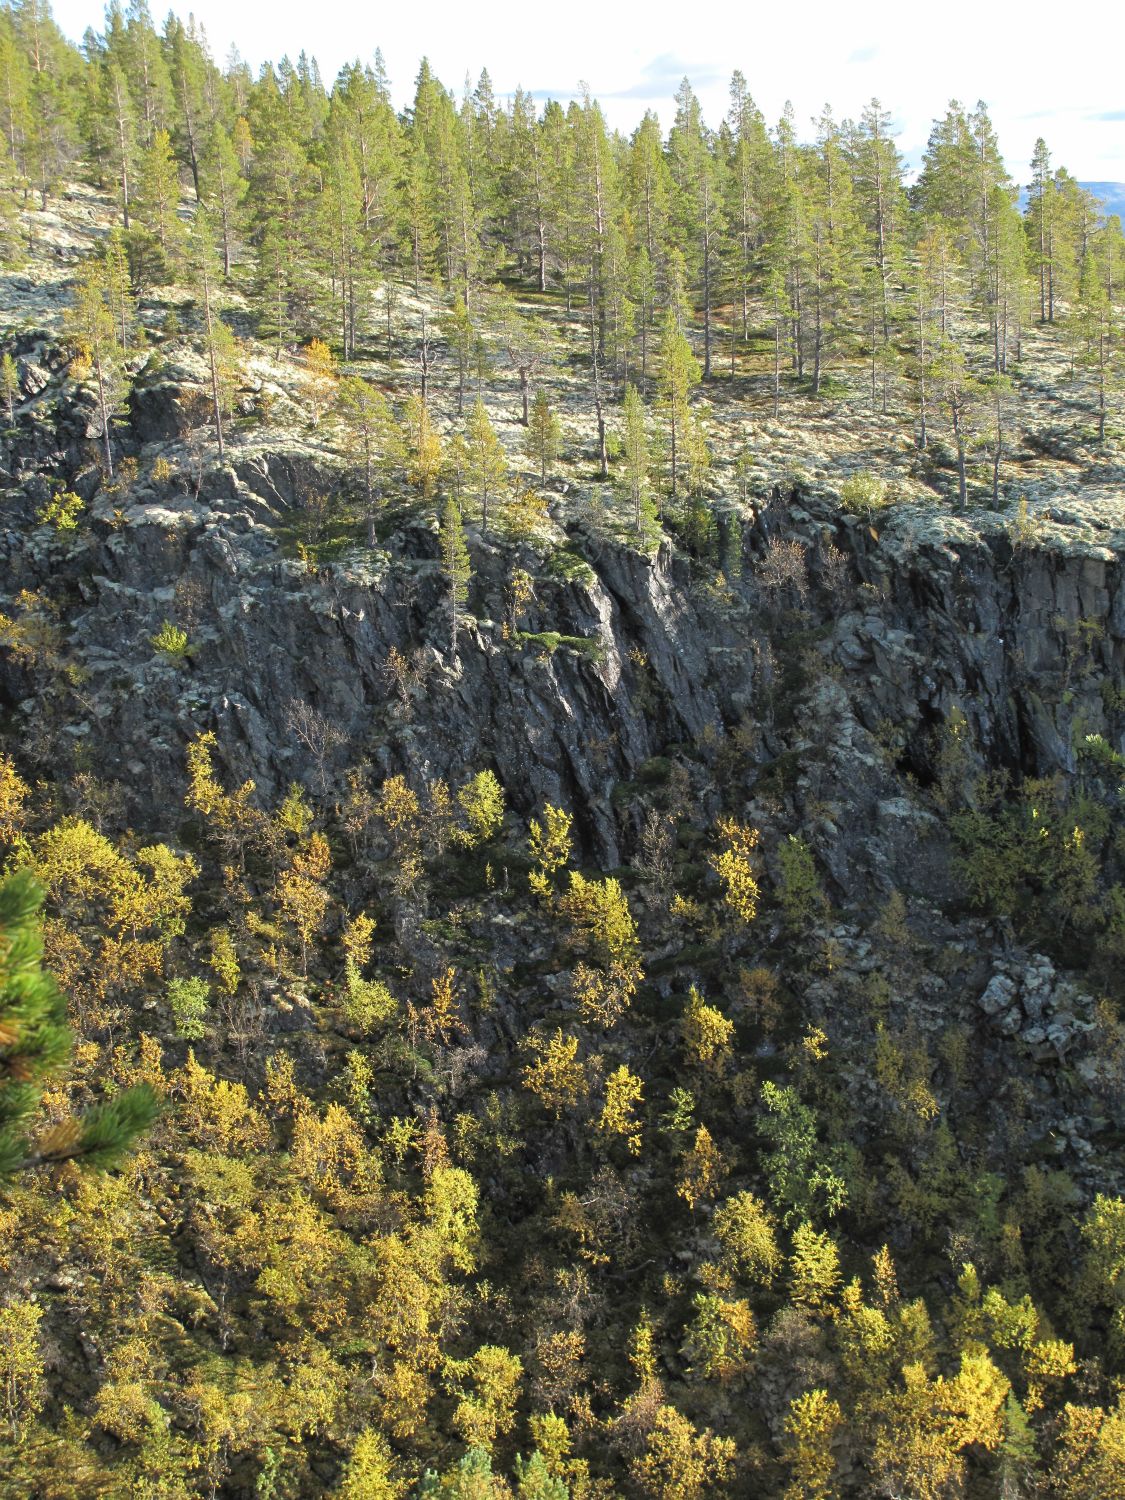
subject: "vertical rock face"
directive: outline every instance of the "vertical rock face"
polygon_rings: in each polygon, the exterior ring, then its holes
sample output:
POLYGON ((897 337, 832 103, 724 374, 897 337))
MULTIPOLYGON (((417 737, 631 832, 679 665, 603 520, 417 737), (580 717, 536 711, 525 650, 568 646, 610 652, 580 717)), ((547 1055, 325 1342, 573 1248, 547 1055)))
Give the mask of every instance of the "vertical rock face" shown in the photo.
POLYGON ((1074 768, 1075 751, 1071 740, 1075 723, 1087 726, 1086 732, 1112 734, 1101 685, 1120 673, 1125 657, 1120 529, 1111 534, 1112 547, 1085 529, 1056 527, 1036 545, 1014 549, 995 516, 992 530, 970 533, 961 523, 904 515, 878 540, 853 529, 859 572, 878 601, 862 613, 848 613, 837 622, 835 656, 851 675, 870 670, 869 709, 920 724, 941 722, 955 705, 966 714, 983 749, 994 763, 1040 775, 1074 768))
MULTIPOLYGON (((721 723, 732 695, 711 669, 712 631, 675 579, 667 552, 650 560, 624 549, 605 549, 573 578, 540 576, 532 625, 555 634, 520 646, 484 616, 503 612, 504 581, 514 565, 542 570, 545 559, 473 536, 475 608, 457 662, 450 660, 436 534, 425 526, 406 528, 386 548, 318 575, 279 554, 263 522, 275 519, 247 485, 230 475, 220 492, 136 503, 73 550, 40 536, 31 548, 13 534, 4 539, 4 564, 12 591, 47 588, 62 601, 70 643, 90 677, 87 699, 108 771, 129 776, 142 805, 152 794, 134 779, 165 773, 144 763, 148 746, 179 754, 186 737, 202 728, 217 728, 233 774, 253 776, 267 795, 307 770, 290 738, 286 718, 294 701, 311 704, 343 731, 351 747, 385 770, 449 777, 483 764, 496 766, 517 807, 527 811, 548 799, 575 805, 590 841, 614 862, 617 837, 608 805, 611 788, 670 741, 690 742, 721 723), (155 658, 149 638, 186 583, 193 599, 192 654, 184 664, 155 658), (419 655, 422 681, 402 699, 385 669, 390 649, 419 655), (641 704, 641 675, 649 681, 641 704)), ((292 479, 285 461, 259 467, 255 486, 284 498, 292 479)), ((27 686, 10 670, 3 689, 12 703, 26 696, 27 686)), ((734 678, 750 680, 749 654, 734 678)))
POLYGON ((328 492, 342 481, 323 453, 277 423, 239 448, 235 466, 212 471, 180 441, 201 369, 191 353, 163 355, 137 377, 131 397, 132 438, 148 459, 173 453, 180 478, 162 485, 143 480, 117 494, 85 492, 75 457, 91 413, 66 382, 49 333, 27 333, 18 347, 25 400, 0 543, 3 609, 25 588, 46 596, 82 691, 48 694, 19 663, 1 667, 0 691, 6 712, 56 720, 95 751, 103 773, 126 783, 143 820, 193 733, 215 728, 232 777, 255 779, 266 798, 315 769, 291 725, 293 704, 310 705, 340 732, 315 774, 367 759, 376 773, 457 779, 472 768, 494 767, 519 813, 556 801, 574 810, 578 835, 604 865, 620 862, 632 837, 615 810, 613 791, 671 752, 740 782, 747 797, 785 795, 817 831, 818 851, 844 892, 894 883, 941 888, 940 832, 914 793, 935 777, 937 736, 955 713, 963 714, 974 765, 1039 776, 1071 772, 1092 735, 1111 752, 1125 750, 1121 684, 1125 662, 1125 535, 1116 498, 1099 491, 1039 513, 1034 534, 1014 544, 1003 516, 905 504, 862 522, 817 493, 777 493, 756 511, 724 510, 728 578, 716 588, 666 543, 652 557, 610 537, 582 495, 557 498, 549 529, 534 543, 469 532, 474 576, 459 656, 452 660, 435 526, 408 522, 376 550, 355 547, 322 571, 289 557, 278 540, 310 491, 328 492), (52 473, 68 472, 91 508, 75 540, 34 525, 52 473), (191 652, 179 663, 154 652, 150 636, 171 617, 188 629, 191 652), (507 587, 517 567, 535 577, 533 603, 511 619, 507 587), (395 685, 386 668, 392 649, 412 664, 408 682, 395 685), (719 752, 737 729, 738 754, 719 752))
MULTIPOLYGON (((293 703, 310 704, 344 734, 336 760, 368 758, 379 772, 453 778, 484 764, 495 768, 520 813, 552 800, 574 808, 583 840, 609 866, 623 855, 611 792, 672 746, 712 759, 715 739, 741 722, 756 732, 737 769, 749 795, 777 758, 796 752, 795 797, 825 802, 822 855, 845 888, 856 876, 929 881, 916 847, 925 819, 902 776, 933 777, 935 733, 957 708, 965 715, 980 764, 1038 775, 1072 771, 1084 735, 1125 748, 1111 685, 1121 681, 1125 635, 1120 532, 1093 506, 1063 517, 1033 544, 1014 549, 997 516, 988 530, 918 507, 894 513, 880 535, 818 501, 778 495, 743 527, 743 574, 722 593, 699 584, 666 545, 652 558, 601 536, 563 509, 553 545, 505 544, 470 532, 474 577, 470 616, 457 662, 448 653, 445 599, 434 528, 409 524, 377 551, 356 550, 320 573, 282 555, 273 530, 316 474, 314 461, 296 445, 258 453, 204 479, 198 494, 138 492, 120 509, 99 498, 80 543, 10 530, 0 542, 7 598, 24 588, 49 592, 86 684, 81 698, 103 766, 149 807, 192 733, 214 727, 233 776, 254 778, 267 797, 311 769, 289 726, 293 703), (149 637, 187 596, 191 656, 178 664, 154 654, 149 637), (536 576, 535 601, 517 631, 503 627, 506 582, 518 566, 536 576), (392 647, 415 662, 414 684, 398 692, 385 669, 392 647), (799 563, 786 580, 770 579, 769 547, 781 537, 799 563), (831 588, 824 567, 830 542, 845 562, 831 588)), ((45 713, 16 668, 0 684, 10 712, 45 713)), ((143 396, 158 427, 176 388, 143 396)), ((36 500, 32 480, 24 485, 25 509, 36 500)))

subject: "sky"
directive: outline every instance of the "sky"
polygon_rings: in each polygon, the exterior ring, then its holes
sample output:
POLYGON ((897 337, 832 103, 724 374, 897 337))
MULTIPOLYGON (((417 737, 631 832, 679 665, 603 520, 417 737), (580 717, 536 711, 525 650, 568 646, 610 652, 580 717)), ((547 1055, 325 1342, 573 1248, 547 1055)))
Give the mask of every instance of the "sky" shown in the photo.
MULTIPOLYGON (((716 126, 727 109, 730 72, 739 67, 771 126, 792 99, 800 134, 812 136, 811 121, 828 102, 838 118, 855 117, 874 95, 891 111, 900 149, 913 169, 920 161, 932 122, 954 97, 969 105, 986 100, 1010 171, 1023 183, 1036 137, 1045 137, 1055 162, 1083 181, 1125 182, 1125 94, 1121 0, 1084 0, 1079 25, 1044 0, 1022 0, 1018 25, 1004 13, 1016 7, 983 0, 946 0, 926 5, 914 0, 822 0, 754 5, 745 0, 713 0, 699 13, 683 0, 651 0, 643 7, 618 0, 570 0, 533 6, 526 0, 432 0, 384 7, 325 0, 189 0, 177 13, 192 11, 205 27, 217 62, 234 43, 252 67, 307 49, 329 83, 343 62, 356 58, 368 63, 381 47, 399 107, 408 102, 421 56, 428 56, 435 73, 460 96, 464 78, 487 67, 500 99, 519 87, 566 102, 586 82, 613 126, 629 132, 649 107, 670 126, 674 92, 685 74, 701 99, 708 122, 716 126)), ((54 15, 64 32, 78 40, 89 25, 101 29, 104 9, 96 0, 55 0, 54 15)), ((160 25, 163 0, 149 0, 160 25)))

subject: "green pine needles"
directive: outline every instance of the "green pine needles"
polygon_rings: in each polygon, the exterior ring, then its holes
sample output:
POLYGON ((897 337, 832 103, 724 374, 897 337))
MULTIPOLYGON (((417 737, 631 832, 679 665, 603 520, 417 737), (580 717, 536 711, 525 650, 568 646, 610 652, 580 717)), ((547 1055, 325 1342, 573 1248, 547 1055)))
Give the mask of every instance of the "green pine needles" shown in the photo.
POLYGON ((0 1181, 36 1166, 73 1159, 98 1168, 110 1167, 152 1123, 159 1109, 158 1097, 148 1085, 138 1085, 115 1096, 76 1120, 61 1123, 34 1142, 29 1132, 46 1082, 64 1068, 72 1047, 65 998, 52 976, 42 967, 42 940, 38 915, 44 894, 31 873, 20 869, 0 882, 0 1181))
POLYGON ((440 531, 441 566, 449 591, 450 624, 451 628, 450 649, 453 659, 457 660, 457 639, 463 612, 468 600, 468 589, 472 574, 471 564, 460 515, 454 502, 449 500, 444 510, 440 531))

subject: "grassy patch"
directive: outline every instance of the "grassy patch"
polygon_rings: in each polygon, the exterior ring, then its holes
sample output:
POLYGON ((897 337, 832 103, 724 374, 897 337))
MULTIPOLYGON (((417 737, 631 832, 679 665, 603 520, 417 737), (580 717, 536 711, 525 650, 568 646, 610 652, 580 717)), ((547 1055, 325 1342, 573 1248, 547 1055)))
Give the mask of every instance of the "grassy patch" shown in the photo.
POLYGON ((546 576, 569 582, 575 582, 587 586, 594 581, 596 575, 588 562, 575 549, 562 547, 552 551, 545 561, 543 571, 546 576))
POLYGON ((596 664, 603 662, 605 658, 605 648, 601 641, 594 638, 568 635, 553 631, 539 632, 515 631, 512 638, 518 643, 536 647, 547 655, 552 655, 560 648, 568 649, 596 664))

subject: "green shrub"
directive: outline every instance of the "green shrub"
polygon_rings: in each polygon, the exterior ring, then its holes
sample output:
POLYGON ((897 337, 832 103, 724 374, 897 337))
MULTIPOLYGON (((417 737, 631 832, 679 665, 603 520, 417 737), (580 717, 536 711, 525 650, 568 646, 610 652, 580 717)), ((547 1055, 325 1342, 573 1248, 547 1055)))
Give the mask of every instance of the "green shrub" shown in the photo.
POLYGON ((485 770, 477 774, 458 791, 456 799, 468 827, 454 829, 454 841, 465 848, 474 848, 487 842, 498 834, 503 826, 504 812, 504 794, 500 783, 491 771, 485 770))
POLYGON ((958 853, 957 867, 970 903, 989 914, 1013 918, 1018 929, 1040 931, 1041 938, 1067 928, 1088 930, 1103 920, 1096 900, 1101 868, 1099 852, 1109 829, 1107 809, 1084 797, 1068 798, 1059 782, 1029 779, 1009 800, 998 796, 988 805, 967 808, 949 819, 958 853))
POLYGON ((188 654, 188 636, 186 631, 166 620, 159 631, 150 637, 151 644, 160 653, 172 659, 181 660, 188 654))
POLYGON ((347 1022, 363 1034, 369 1034, 391 1019, 398 1007, 398 1003, 385 984, 378 980, 366 980, 361 976, 359 968, 350 958, 346 966, 346 985, 341 1004, 342 1011, 347 1022))
POLYGON ((861 471, 849 476, 841 486, 840 495, 843 508, 858 516, 864 517, 883 510, 890 502, 885 481, 869 471, 861 471))
POLYGON ((50 499, 40 510, 37 518, 41 523, 52 525, 57 532, 72 531, 77 529, 79 518, 84 508, 84 502, 78 494, 68 491, 63 491, 50 499))
POLYGON ((206 1033, 204 1022, 210 997, 210 987, 201 977, 187 978, 172 978, 167 983, 167 995, 171 1008, 177 1035, 182 1039, 192 1041, 202 1039, 206 1033))
POLYGON ((800 837, 789 835, 778 849, 781 874, 777 895, 788 927, 794 931, 804 930, 826 911, 828 902, 816 869, 815 861, 811 849, 800 837))
POLYGON ((1009 539, 1014 550, 1033 547, 1040 540, 1042 532, 1042 523, 1039 517, 1031 515, 1026 497, 1021 497, 1018 503, 1016 514, 1009 520, 1007 528, 1009 539))
POLYGON ((594 638, 565 635, 555 631, 535 632, 515 631, 514 638, 518 643, 539 647, 546 655, 552 655, 561 647, 568 648, 585 657, 595 664, 600 664, 605 658, 605 648, 602 642, 594 638))

